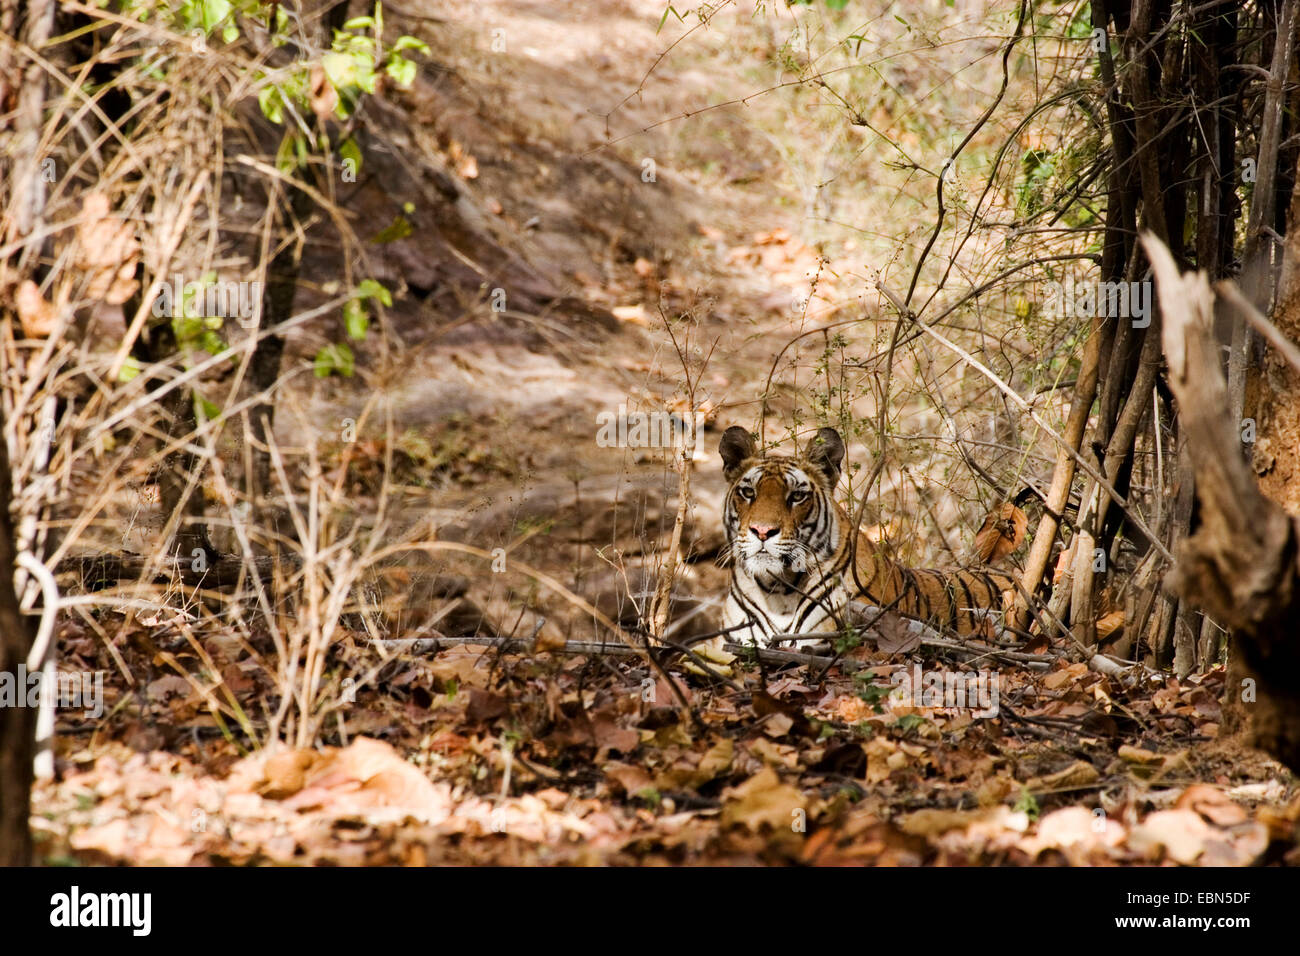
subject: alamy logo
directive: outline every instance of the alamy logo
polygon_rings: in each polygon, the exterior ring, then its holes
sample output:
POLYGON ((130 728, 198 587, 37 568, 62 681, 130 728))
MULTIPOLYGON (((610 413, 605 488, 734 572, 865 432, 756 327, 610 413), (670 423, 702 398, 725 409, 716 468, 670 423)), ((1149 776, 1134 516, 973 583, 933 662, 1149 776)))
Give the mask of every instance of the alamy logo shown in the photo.
POLYGON ((134 936, 148 936, 151 931, 151 894, 147 892, 124 893, 81 893, 77 885, 73 885, 68 893, 56 893, 51 898, 50 925, 56 927, 130 927, 134 936))
POLYGON ((642 412, 629 412, 626 405, 620 404, 616 412, 607 411, 598 413, 596 417, 598 428, 596 439, 597 446, 603 448, 694 448, 694 433, 691 424, 674 414, 666 411, 642 412))
POLYGON ((97 719, 103 715, 103 694, 104 672, 55 671, 52 681, 47 681, 43 670, 28 671, 25 664, 19 663, 16 672, 0 671, 0 708, 15 707, 38 707, 44 693, 53 694, 53 704, 59 708, 82 709, 85 719, 97 719))
POLYGON ((262 298, 262 283, 258 281, 183 282, 181 274, 175 274, 170 285, 164 281, 155 282, 149 292, 153 296, 152 313, 155 317, 184 318, 210 317, 233 318, 246 322, 253 318, 262 298))
POLYGON ((894 672, 890 677, 895 690, 890 693, 890 699, 906 706, 923 708, 971 709, 973 718, 995 718, 999 712, 999 676, 996 672, 924 671, 919 664, 913 664, 912 668, 894 672))
POLYGON ((1049 315, 1060 316, 1118 318, 1132 319, 1134 328, 1145 328, 1149 326, 1152 300, 1152 285, 1150 281, 1125 282, 1077 281, 1071 276, 1067 276, 1064 282, 1053 281, 1046 284, 1045 310, 1049 315))

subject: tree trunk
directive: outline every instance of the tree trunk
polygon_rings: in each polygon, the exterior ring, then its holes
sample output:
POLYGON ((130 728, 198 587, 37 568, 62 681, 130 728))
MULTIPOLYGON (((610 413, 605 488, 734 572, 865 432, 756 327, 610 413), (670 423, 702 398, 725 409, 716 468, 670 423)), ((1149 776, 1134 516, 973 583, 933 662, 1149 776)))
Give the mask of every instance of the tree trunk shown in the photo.
POLYGON ((1201 526, 1178 546, 1170 587, 1223 624, 1236 629, 1242 676, 1240 686, 1228 687, 1228 695, 1240 698, 1251 717, 1253 742, 1295 770, 1300 769, 1300 696, 1292 686, 1300 663, 1300 575, 1298 542, 1300 523, 1262 493, 1243 456, 1230 450, 1240 447, 1239 423, 1232 419, 1226 381, 1220 367, 1220 346, 1213 333, 1214 299, 1204 272, 1180 274, 1167 248, 1148 233, 1142 239, 1154 269, 1163 319, 1163 344, 1168 366, 1168 381, 1175 395, 1194 473, 1201 526))
POLYGON ((22 615, 14 585, 15 560, 14 529, 10 509, 12 490, 7 443, 4 439, 5 419, 3 406, 0 402, 0 672, 14 680, 18 706, 0 706, 0 866, 28 865, 31 861, 32 847, 29 828, 30 792, 33 779, 34 740, 37 710, 26 705, 26 682, 17 680, 31 650, 32 636, 22 615))
MULTIPOLYGON (((32 849, 29 822, 37 709, 26 705, 26 681, 17 681, 32 646, 32 634, 22 616, 14 582, 16 549, 15 528, 11 512, 12 484, 3 401, 0 405, 0 673, 15 681, 16 706, 0 706, 0 866, 26 865, 31 863, 32 849)), ((26 275, 39 259, 41 243, 29 238, 39 231, 46 198, 37 148, 44 119, 46 93, 45 68, 28 57, 15 56, 13 41, 0 48, 0 104, 15 104, 11 112, 0 118, 0 130, 6 134, 6 149, 0 151, 0 205, 7 213, 0 240, 22 244, 16 269, 10 260, 0 265, 7 281, 26 275)), ((29 3, 1 0, 0 5, 0 33, 19 38, 27 49, 42 50, 52 33, 57 11, 52 0, 33 0, 29 3)), ((4 319, 17 323, 17 317, 10 313, 4 319)))

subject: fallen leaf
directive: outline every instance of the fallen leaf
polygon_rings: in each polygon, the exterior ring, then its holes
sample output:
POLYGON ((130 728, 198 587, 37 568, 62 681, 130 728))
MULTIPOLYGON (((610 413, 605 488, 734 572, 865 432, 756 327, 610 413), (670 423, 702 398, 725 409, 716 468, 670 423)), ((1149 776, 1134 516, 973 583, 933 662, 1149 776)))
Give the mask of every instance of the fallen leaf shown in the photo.
POLYGON ((1165 759, 1162 755, 1149 750, 1125 744, 1118 749, 1117 754, 1121 760, 1131 764, 1148 765, 1158 765, 1163 764, 1165 759))
POLYGON ((1175 808, 1194 810, 1210 822, 1221 827, 1227 827, 1244 822, 1249 818, 1247 812, 1219 789, 1205 784, 1195 784, 1188 787, 1175 803, 1175 808))
POLYGON ((739 786, 724 791, 724 805, 721 819, 724 827, 742 826, 755 833, 765 826, 775 829, 791 828, 805 810, 805 796, 793 786, 782 783, 773 768, 765 767, 739 786))
POLYGON ((773 713, 764 720, 762 729, 765 734, 773 738, 781 738, 788 734, 794 724, 794 719, 784 713, 773 713))
POLYGON ((1100 617, 1096 622, 1096 633, 1099 640, 1107 638, 1124 626, 1125 622, 1125 613, 1121 610, 1115 610, 1100 617))
POLYGON ((29 338, 45 338, 52 334, 59 325, 59 314, 57 309, 42 296, 39 286, 29 278, 21 283, 15 295, 15 303, 24 335, 29 338))
POLYGON ((92 192, 87 195, 83 203, 82 216, 77 228, 77 266, 89 276, 87 293, 90 298, 102 300, 112 305, 124 304, 138 289, 140 283, 134 278, 140 249, 130 224, 110 215, 110 201, 104 193, 92 192))
POLYGON ((908 653, 921 645, 921 629, 911 627, 911 622, 895 612, 887 610, 873 617, 874 622, 873 631, 878 635, 877 648, 886 654, 901 654, 908 653))
POLYGON ((476 688, 470 688, 465 714, 466 720, 472 723, 484 723, 504 715, 508 709, 507 701, 502 697, 496 694, 476 688))
POLYGON ((1049 673, 1042 680, 1043 686, 1048 689, 1058 689, 1081 678, 1088 673, 1087 663, 1075 663, 1049 673))
POLYGON ((837 720, 850 724, 855 724, 874 715, 874 710, 865 700, 854 694, 845 694, 836 698, 832 708, 832 712, 837 720))
POLYGON ((891 739, 881 736, 875 736, 862 746, 867 756, 867 769, 866 778, 868 783, 875 784, 887 779, 894 768, 889 763, 890 758, 896 755, 897 746, 891 739))
POLYGON ((1270 841, 1270 830, 1262 821, 1249 821, 1237 825, 1222 833, 1223 839, 1214 838, 1207 841, 1199 863, 1205 866, 1253 866, 1268 848, 1270 841))
POLYGON ((1069 547, 1061 551, 1058 555, 1053 571, 1052 584, 1057 585, 1068 574, 1072 565, 1073 557, 1073 548, 1069 547))
POLYGON ((980 563, 987 564, 995 563, 1014 551, 1023 542, 1027 527, 1027 515, 1012 502, 1005 502, 987 516, 975 539, 975 552, 980 563))
MULTIPOLYGON (((766 763, 776 767, 782 767, 789 770, 795 770, 798 765, 799 752, 795 747, 776 743, 766 737, 758 737, 747 744, 748 750, 766 763)), ((859 760, 862 755, 859 749, 859 760)))
POLYGON ((563 650, 567 645, 567 640, 559 628, 551 625, 549 621, 542 626, 534 640, 533 650, 538 653, 543 652, 563 650))
POLYGON ((1193 864, 1204 850, 1206 842, 1212 835, 1211 829, 1195 811, 1185 809, 1155 811, 1132 830, 1128 843, 1131 849, 1144 856, 1153 857, 1162 846, 1172 861, 1185 864, 1193 864))
POLYGON ((632 796, 653 785, 653 780, 641 767, 617 761, 610 761, 605 764, 602 769, 605 775, 617 784, 627 796, 632 796))
POLYGON ((440 806, 445 797, 438 794, 430 780, 416 768, 402 758, 392 746, 381 741, 363 737, 355 739, 350 746, 334 753, 338 770, 361 783, 364 793, 373 797, 376 805, 424 809, 440 806))
POLYGON ((813 731, 812 723, 804 713, 802 707, 791 701, 782 701, 761 690, 755 690, 751 697, 752 706, 756 715, 763 717, 773 714, 779 714, 789 719, 790 723, 787 727, 782 721, 778 726, 784 727, 784 732, 793 731, 800 735, 810 735, 813 731))
POLYGON ((612 314, 620 321, 646 327, 650 325, 650 317, 644 307, 638 304, 629 306, 617 306, 611 309, 612 314))
POLYGON ((308 774, 316 763, 318 756, 314 751, 294 750, 276 753, 266 758, 263 768, 263 780, 257 787, 257 792, 271 799, 283 799, 299 792, 305 785, 308 774))
POLYGON ((1045 776, 1033 778, 1026 782, 1026 787, 1032 791, 1039 792, 1057 791, 1089 785, 1100 778, 1099 772, 1090 762, 1077 760, 1064 769, 1045 776))
POLYGON ((458 141, 452 141, 448 149, 449 154, 455 166, 457 173, 464 179, 471 180, 478 177, 479 172, 476 158, 471 154, 458 141))
POLYGON ((310 106, 314 113, 321 119, 329 118, 338 105, 339 100, 337 92, 330 81, 324 68, 319 64, 315 64, 312 69, 310 79, 310 106))
POLYGON ((602 716, 595 718, 592 722, 592 733, 597 747, 602 753, 612 750, 625 754, 630 753, 636 749, 640 742, 640 734, 636 730, 618 726, 610 718, 602 716))
POLYGON ((1013 811, 1003 805, 995 807, 967 810, 923 809, 903 816, 899 821, 900 829, 905 833, 919 836, 932 837, 956 829, 966 830, 975 825, 1005 827, 1020 832, 1028 826, 1028 818, 1024 813, 1013 811))
POLYGON ((73 849, 100 852, 110 857, 120 859, 126 857, 131 843, 129 836, 129 820, 121 818, 101 824, 87 827, 72 833, 69 842, 73 849))
POLYGON ((1049 849, 1069 850, 1075 848, 1081 849, 1085 858, 1078 861, 1087 863, 1086 854, 1093 849, 1108 849, 1122 845, 1126 836, 1126 830, 1120 822, 1081 806, 1070 806, 1047 814, 1038 821, 1034 833, 1021 839, 1018 846, 1032 858, 1036 858, 1042 851, 1049 849))
POLYGON ((476 649, 468 645, 458 645, 443 651, 427 666, 430 673, 445 683, 453 680, 463 687, 486 683, 491 674, 485 660, 482 649, 476 649))
POLYGON ((730 770, 734 757, 734 741, 728 737, 724 737, 712 746, 701 759, 691 786, 698 788, 730 770))
POLYGON ((993 806, 1001 803, 1019 788, 1019 784, 1011 777, 1004 775, 998 775, 987 779, 976 789, 976 799, 981 807, 993 806))
POLYGON ((169 674, 158 678, 148 684, 146 690, 147 694, 152 698, 165 700, 168 696, 179 695, 187 696, 191 691, 191 686, 189 682, 179 675, 169 674))

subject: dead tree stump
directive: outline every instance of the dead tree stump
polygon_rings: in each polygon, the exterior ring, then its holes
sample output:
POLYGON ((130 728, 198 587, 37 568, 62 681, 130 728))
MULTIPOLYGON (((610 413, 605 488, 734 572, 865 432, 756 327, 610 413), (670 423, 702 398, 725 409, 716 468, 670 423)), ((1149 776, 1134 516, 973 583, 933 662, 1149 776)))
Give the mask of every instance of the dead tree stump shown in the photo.
POLYGON ((1232 420, 1218 343, 1213 334, 1214 296, 1204 272, 1181 274, 1165 245, 1148 233, 1142 239, 1155 273, 1163 322, 1163 347, 1168 367, 1168 381, 1176 398, 1194 474, 1200 526, 1175 549, 1176 563, 1168 584, 1174 591, 1234 631, 1233 652, 1238 654, 1251 685, 1227 687, 1227 693, 1246 702, 1254 744, 1295 770, 1300 770, 1300 572, 1297 541, 1300 522, 1262 494, 1241 450, 1240 423, 1232 420))

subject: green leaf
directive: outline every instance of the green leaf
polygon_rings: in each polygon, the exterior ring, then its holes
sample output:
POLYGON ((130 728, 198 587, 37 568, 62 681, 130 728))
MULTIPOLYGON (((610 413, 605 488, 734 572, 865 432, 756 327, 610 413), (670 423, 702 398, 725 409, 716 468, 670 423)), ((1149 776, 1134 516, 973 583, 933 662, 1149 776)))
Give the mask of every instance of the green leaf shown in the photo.
POLYGON ((357 286, 356 295, 361 299, 376 297, 386 306, 391 307, 392 303, 391 293, 383 284, 373 279, 365 279, 357 286))
POLYGON ((195 391, 194 395, 196 415, 198 416, 201 422, 205 420, 213 420, 220 417, 221 413, 221 408, 214 403, 206 399, 200 394, 195 391))
POLYGON ((341 121, 346 121, 355 111, 358 104, 358 98, 350 87, 349 89, 339 90, 338 103, 334 112, 336 117, 341 121))
POLYGON ((417 71, 416 63, 401 57, 392 57, 387 66, 386 71, 393 80, 403 87, 409 86, 414 81, 417 71))
POLYGON ((322 55, 321 64, 329 80, 336 88, 357 87, 373 93, 375 80, 373 73, 373 64, 364 53, 333 51, 322 55))
POLYGON ((338 153, 342 160, 352 162, 352 169, 354 173, 359 173, 362 166, 362 153, 360 147, 353 138, 349 137, 341 142, 338 147, 338 153))
POLYGON ((120 369, 118 376, 119 381, 123 383, 130 382, 141 374, 143 368, 139 361, 133 357, 128 356, 120 369))
POLYGON ((1020 795, 1016 803, 1012 809, 1017 812, 1023 812, 1027 814, 1031 820, 1036 820, 1040 812, 1040 806, 1034 794, 1026 787, 1022 787, 1020 795))
POLYGON ((296 133, 286 133, 277 152, 275 164, 278 170, 287 175, 291 174, 297 169, 298 164, 296 144, 299 138, 296 133))
POLYGON ((324 378, 336 372, 346 377, 351 377, 355 369, 355 359, 351 349, 345 344, 339 343, 326 346, 317 353, 314 364, 314 373, 317 377, 324 378))
POLYGON ((398 53, 408 49, 414 49, 424 54, 429 55, 431 51, 428 44, 412 36, 404 35, 398 39, 391 49, 391 53, 398 53))
POLYGON ((358 297, 350 300, 345 304, 343 313, 345 326, 348 336, 356 341, 365 337, 369 324, 369 320, 364 306, 358 297))
POLYGON ((268 85, 261 90, 258 95, 259 105, 264 116, 273 123, 280 124, 283 120, 283 105, 279 89, 273 85, 268 85))
POLYGON ((198 341, 201 348, 205 351, 212 355, 216 355, 226 350, 227 344, 221 337, 214 332, 210 331, 204 331, 198 341))
POLYGON ((663 14, 656 30, 656 34, 661 31, 667 20, 670 13, 677 18, 678 22, 683 22, 683 19, 680 13, 679 14, 671 4, 665 10, 663 14))
POLYGON ((201 25, 206 32, 210 32, 220 23, 230 16, 232 9, 231 3, 227 0, 200 0, 201 25))
MULTIPOLYGON (((203 318, 187 316, 182 313, 171 320, 173 334, 179 346, 187 349, 203 332, 203 318)), ((191 297, 185 296, 187 300, 191 297)))
POLYGON ((405 238, 412 234, 413 226, 404 216, 398 215, 392 223, 372 238, 371 242, 377 244, 384 244, 405 238))
POLYGON ((345 22, 344 27, 347 30, 358 30, 372 28, 375 24, 374 19, 369 16, 359 16, 351 19, 345 22))
POLYGON ((233 42, 238 39, 240 32, 238 28, 235 24, 231 23, 224 27, 222 33, 222 38, 224 42, 228 44, 233 42))

